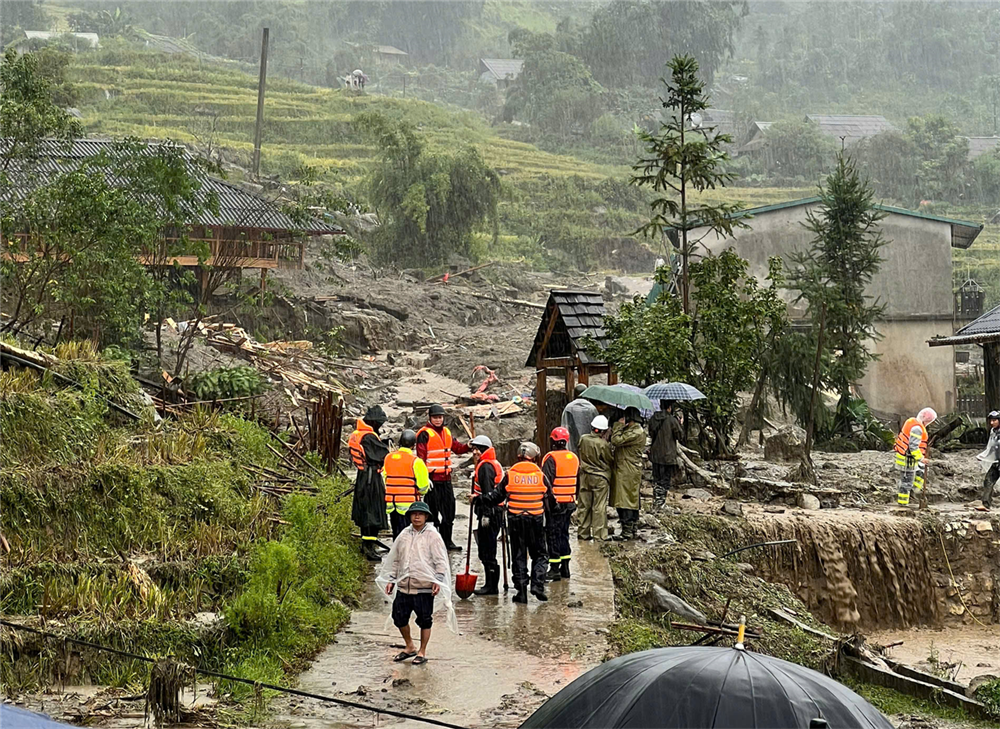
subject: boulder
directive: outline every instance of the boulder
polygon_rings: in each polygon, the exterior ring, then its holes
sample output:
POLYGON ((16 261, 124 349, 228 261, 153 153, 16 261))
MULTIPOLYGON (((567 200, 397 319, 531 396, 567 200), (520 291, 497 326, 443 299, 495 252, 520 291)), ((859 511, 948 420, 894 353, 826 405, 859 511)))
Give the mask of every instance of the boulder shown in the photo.
POLYGON ((789 461, 798 460, 803 456, 806 437, 805 431, 800 427, 793 425, 788 425, 780 429, 774 434, 765 439, 764 448, 765 459, 769 461, 789 461))
POLYGON ((735 500, 727 500, 723 505, 721 510, 724 514, 737 517, 743 517, 743 509, 742 504, 735 500))
POLYGON ((682 498, 689 499, 693 499, 697 501, 708 501, 712 498, 712 494, 707 490, 699 488, 690 488, 685 491, 682 498))
POLYGON ((797 504, 800 508, 808 510, 819 510, 821 507, 821 503, 819 499, 811 494, 802 493, 798 495, 797 504))

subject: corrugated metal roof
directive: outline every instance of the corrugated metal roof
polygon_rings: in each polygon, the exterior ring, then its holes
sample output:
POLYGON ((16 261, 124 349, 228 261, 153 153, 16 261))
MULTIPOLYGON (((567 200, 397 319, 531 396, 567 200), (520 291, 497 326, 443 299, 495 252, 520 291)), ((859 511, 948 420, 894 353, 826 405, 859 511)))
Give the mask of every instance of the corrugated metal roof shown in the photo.
POLYGON ((1000 340, 1000 306, 997 306, 963 327, 952 336, 933 339, 928 341, 929 346, 941 346, 983 342, 1000 340))
POLYGON ((817 123, 821 132, 837 139, 844 138, 845 145, 849 145, 882 132, 895 129, 895 127, 882 116, 874 115, 818 115, 812 114, 807 116, 807 120, 817 123))
POLYGON ((524 61, 517 59, 500 59, 480 58, 480 63, 487 73, 491 75, 497 80, 513 80, 521 73, 524 61))
POLYGON ((546 350, 546 358, 578 357, 583 364, 604 364, 599 360, 591 357, 584 348, 584 338, 592 338, 603 346, 607 344, 607 338, 603 323, 606 312, 603 299, 600 293, 587 291, 565 290, 552 290, 549 299, 525 366, 534 367, 552 315, 559 317, 551 333, 546 350))
MULTIPOLYGON (((203 200, 213 192, 218 200, 218 212, 204 211, 195 219, 186 222, 194 224, 265 230, 273 232, 299 232, 311 235, 343 233, 343 229, 314 217, 298 223, 277 205, 252 192, 204 173, 185 150, 184 155, 190 162, 190 170, 202 181, 201 193, 203 200)), ((119 149, 115 140, 105 139, 79 138, 71 141, 68 145, 56 140, 49 140, 42 144, 40 158, 31 167, 30 176, 15 169, 7 169, 12 183, 11 190, 0 193, 18 195, 33 187, 43 183, 48 178, 77 169, 84 160, 105 153, 113 156, 119 149)), ((169 141, 146 142, 142 154, 154 155, 163 147, 184 148, 169 141)), ((4 153, 11 141, 0 139, 0 156, 4 153)), ((109 178, 110 184, 114 185, 116 180, 109 178)))
POLYGON ((993 136, 987 137, 967 137, 969 144, 969 148, 968 159, 971 161, 997 148, 1000 143, 1000 137, 993 136))

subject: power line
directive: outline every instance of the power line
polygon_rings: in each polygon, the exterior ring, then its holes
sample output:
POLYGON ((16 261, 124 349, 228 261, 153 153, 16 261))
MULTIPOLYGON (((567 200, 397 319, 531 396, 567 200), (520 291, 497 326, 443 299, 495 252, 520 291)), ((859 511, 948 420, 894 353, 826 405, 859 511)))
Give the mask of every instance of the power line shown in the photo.
MULTIPOLYGON (((467 729, 459 725, 387 709, 380 708, 343 699, 326 696, 229 675, 194 666, 194 671, 199 674, 261 688, 332 703, 352 708, 361 709, 402 719, 417 721, 449 729, 467 729)), ((0 619, 0 624, 13 629, 33 633, 54 640, 71 643, 151 664, 157 661, 148 657, 74 638, 61 636, 45 631, 0 619)))

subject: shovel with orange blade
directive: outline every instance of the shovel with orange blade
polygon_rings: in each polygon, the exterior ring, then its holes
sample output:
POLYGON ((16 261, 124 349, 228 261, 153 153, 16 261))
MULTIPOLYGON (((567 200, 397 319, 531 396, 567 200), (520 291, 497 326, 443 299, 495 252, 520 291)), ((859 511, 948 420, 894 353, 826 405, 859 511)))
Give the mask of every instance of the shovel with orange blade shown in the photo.
POLYGON ((474 505, 470 502, 469 527, 465 573, 456 575, 455 593, 462 599, 467 599, 472 595, 475 589, 478 578, 476 574, 470 572, 472 529, 474 505))

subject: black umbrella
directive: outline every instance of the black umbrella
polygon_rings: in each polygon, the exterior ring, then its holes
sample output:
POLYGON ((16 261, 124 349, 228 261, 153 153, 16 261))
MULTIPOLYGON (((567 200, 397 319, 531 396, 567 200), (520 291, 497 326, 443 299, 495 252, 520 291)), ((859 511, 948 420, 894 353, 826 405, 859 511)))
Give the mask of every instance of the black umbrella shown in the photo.
POLYGON ((836 681, 803 666, 737 648, 689 646, 656 649, 626 655, 603 664, 582 675, 546 702, 522 725, 521 729, 611 729, 616 728, 657 729, 802 729, 827 725, 832 729, 893 729, 887 719, 864 699, 836 681))

